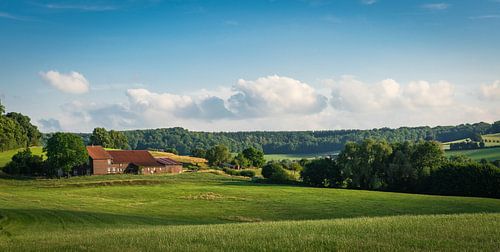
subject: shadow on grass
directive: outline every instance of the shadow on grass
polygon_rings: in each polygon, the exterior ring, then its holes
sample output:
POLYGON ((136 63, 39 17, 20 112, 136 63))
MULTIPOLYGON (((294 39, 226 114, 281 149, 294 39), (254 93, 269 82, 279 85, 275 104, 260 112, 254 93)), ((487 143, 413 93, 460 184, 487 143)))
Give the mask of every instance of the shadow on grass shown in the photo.
POLYGON ((201 223, 193 223, 197 220, 180 220, 141 215, 134 215, 109 213, 82 211, 67 210, 47 209, 38 209, 0 208, 0 227, 12 226, 14 227, 19 226, 20 228, 27 227, 39 227, 42 229, 55 227, 56 228, 79 227, 77 228, 94 227, 110 227, 143 226, 180 225, 192 225, 201 223))

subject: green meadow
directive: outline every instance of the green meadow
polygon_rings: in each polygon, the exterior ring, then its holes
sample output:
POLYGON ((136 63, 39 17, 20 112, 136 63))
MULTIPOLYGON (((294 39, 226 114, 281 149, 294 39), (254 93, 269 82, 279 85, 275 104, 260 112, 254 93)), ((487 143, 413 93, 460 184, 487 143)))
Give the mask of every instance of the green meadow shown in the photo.
POLYGON ((448 156, 459 155, 463 155, 477 161, 484 159, 488 160, 489 161, 500 160, 500 147, 490 147, 492 148, 488 148, 469 150, 463 150, 445 151, 445 155, 448 156))
POLYGON ((134 251, 138 250, 227 251, 283 250, 300 251, 353 250, 443 250, 456 251, 475 250, 498 251, 500 247, 500 199, 437 196, 340 189, 325 189, 283 185, 258 184, 243 178, 207 173, 185 173, 178 175, 144 176, 130 175, 94 176, 55 180, 43 179, 34 180, 0 179, 0 251, 134 251))
MULTIPOLYGON (((24 149, 13 149, 15 150, 10 150, 2 152, 0 152, 0 167, 4 167, 5 165, 11 161, 11 159, 15 154, 24 149)), ((30 147, 30 149, 34 155, 43 155, 43 148, 38 146, 34 147, 30 147)))

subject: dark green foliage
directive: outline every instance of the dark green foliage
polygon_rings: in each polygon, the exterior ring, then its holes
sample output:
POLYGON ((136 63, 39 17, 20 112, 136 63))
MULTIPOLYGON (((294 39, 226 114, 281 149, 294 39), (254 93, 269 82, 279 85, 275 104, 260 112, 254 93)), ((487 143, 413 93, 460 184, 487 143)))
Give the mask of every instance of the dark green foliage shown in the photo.
POLYGON ((294 178, 288 174, 281 164, 277 162, 269 162, 262 168, 262 172, 261 172, 263 177, 268 179, 271 181, 281 183, 290 181, 294 180, 294 178))
POLYGON ((426 183, 428 193, 431 193, 445 195, 472 196, 489 197, 500 198, 500 168, 490 164, 482 164, 474 162, 466 163, 449 162, 438 169, 432 172, 426 183))
POLYGON ((251 170, 237 170, 228 168, 224 168, 223 171, 227 174, 235 176, 241 176, 250 177, 250 178, 255 176, 255 171, 251 170))
POLYGON ((251 166, 253 166, 252 165, 251 161, 246 158, 242 153, 238 153, 238 154, 233 160, 231 163, 234 165, 239 167, 240 168, 245 168, 251 166))
POLYGON ((110 130, 109 133, 111 144, 108 148, 121 149, 129 149, 128 141, 125 135, 121 132, 113 130, 110 130))
POLYGON ((108 132, 105 128, 95 128, 93 131, 91 136, 90 137, 90 144, 93 145, 99 145, 105 147, 103 148, 108 148, 111 144, 111 140, 110 136, 108 132))
POLYGON ((191 151, 191 156, 195 157, 204 158, 205 158, 206 154, 206 150, 204 149, 199 148, 195 148, 195 149, 191 151))
POLYGON ((105 148, 120 149, 129 149, 128 141, 126 136, 121 132, 113 130, 108 131, 104 128, 95 128, 90 136, 89 140, 91 145, 99 145, 105 148))
POLYGON ((209 165, 216 166, 220 166, 230 161, 231 159, 231 154, 226 146, 222 145, 217 145, 212 148, 208 150, 207 151, 206 156, 207 162, 208 160, 209 165))
POLYGON ((300 173, 304 183, 312 186, 319 187, 338 187, 342 186, 343 179, 341 173, 341 171, 335 160, 329 159, 316 159, 306 164, 304 170, 300 173))
POLYGON ((392 152, 391 146, 386 141, 376 141, 371 139, 367 139, 360 143, 347 143, 345 149, 340 154, 338 158, 338 163, 346 178, 349 178, 348 183, 350 188, 371 189, 379 189, 384 186, 383 178, 384 176, 384 170, 387 165, 388 158, 392 152))
POLYGON ((28 146, 28 138, 23 128, 14 120, 6 116, 0 115, 0 151, 4 151, 14 149, 22 148, 28 146))
POLYGON ((242 155, 249 161, 251 166, 256 167, 261 167, 265 164, 264 153, 260 150, 257 149, 253 147, 250 147, 243 150, 242 155))
POLYGON ((403 127, 396 129, 385 128, 366 130, 307 131, 285 132, 220 132, 214 133, 189 131, 182 128, 177 128, 125 131, 124 133, 129 140, 129 144, 132 149, 158 149, 175 148, 181 154, 189 154, 196 149, 208 149, 218 144, 226 145, 233 152, 240 152, 249 147, 255 147, 267 154, 278 154, 282 153, 291 154, 324 153, 342 149, 348 141, 358 142, 368 138, 390 142, 402 142, 406 141, 415 142, 421 140, 434 140, 444 142, 453 141, 458 139, 471 138, 475 134, 495 133, 500 132, 500 122, 491 125, 487 123, 464 124, 456 126, 420 127, 403 127))
POLYGON ((10 118, 17 122, 21 127, 23 131, 23 134, 28 138, 27 145, 26 147, 39 145, 40 144, 41 134, 38 129, 35 125, 31 124, 31 120, 29 117, 17 112, 11 112, 7 114, 6 113, 6 117, 10 118))
POLYGON ((29 176, 36 175, 42 175, 45 173, 44 168, 44 164, 43 160, 41 156, 33 155, 30 149, 26 148, 13 156, 11 162, 8 163, 6 167, 4 167, 4 172, 14 175, 25 175, 29 176))
POLYGON ((47 163, 53 175, 59 170, 67 174, 75 167, 85 164, 88 160, 88 155, 84 144, 82 139, 78 136, 70 133, 55 133, 48 141, 46 146, 44 150, 47 154, 47 163))
POLYGON ((241 170, 240 172, 240 176, 250 177, 254 177, 256 174, 254 170, 241 170))

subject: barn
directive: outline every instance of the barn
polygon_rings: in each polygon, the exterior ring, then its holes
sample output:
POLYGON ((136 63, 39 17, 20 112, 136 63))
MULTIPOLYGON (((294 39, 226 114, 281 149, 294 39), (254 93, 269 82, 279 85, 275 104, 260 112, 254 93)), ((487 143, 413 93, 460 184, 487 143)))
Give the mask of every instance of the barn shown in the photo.
POLYGON ((171 159, 165 158, 154 158, 147 150, 106 150, 101 146, 87 146, 87 150, 89 157, 90 172, 94 175, 115 174, 131 173, 142 174, 182 173, 182 164, 171 159))

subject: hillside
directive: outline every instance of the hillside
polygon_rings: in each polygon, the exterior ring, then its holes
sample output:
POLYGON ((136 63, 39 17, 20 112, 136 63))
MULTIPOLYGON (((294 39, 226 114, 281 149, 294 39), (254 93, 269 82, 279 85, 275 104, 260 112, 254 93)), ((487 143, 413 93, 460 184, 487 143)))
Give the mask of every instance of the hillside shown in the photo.
POLYGON ((207 173, 188 173, 179 175, 145 176, 123 175, 80 177, 57 180, 22 180, 0 179, 0 250, 98 250, 135 250, 139 249, 166 250, 192 250, 207 251, 216 248, 223 250, 247 250, 279 248, 297 250, 323 250, 355 248, 376 248, 384 250, 396 249, 497 250, 499 245, 494 238, 499 236, 500 214, 500 200, 494 199, 436 196, 353 190, 308 188, 295 186, 254 184, 245 179, 207 173), (257 222, 250 224, 237 224, 242 222, 257 222))
POLYGON ((492 148, 488 148, 469 150, 461 150, 445 151, 445 155, 448 156, 459 155, 463 155, 477 161, 479 161, 483 159, 490 161, 500 160, 500 147, 490 147, 492 148))
MULTIPOLYGON (((0 152, 0 168, 5 166, 6 164, 10 162, 12 158, 15 154, 24 149, 15 149, 13 150, 7 150, 9 151, 0 152)), ((43 157, 43 148, 39 146, 35 146, 37 147, 30 147, 30 149, 34 155, 42 155, 43 157)))

